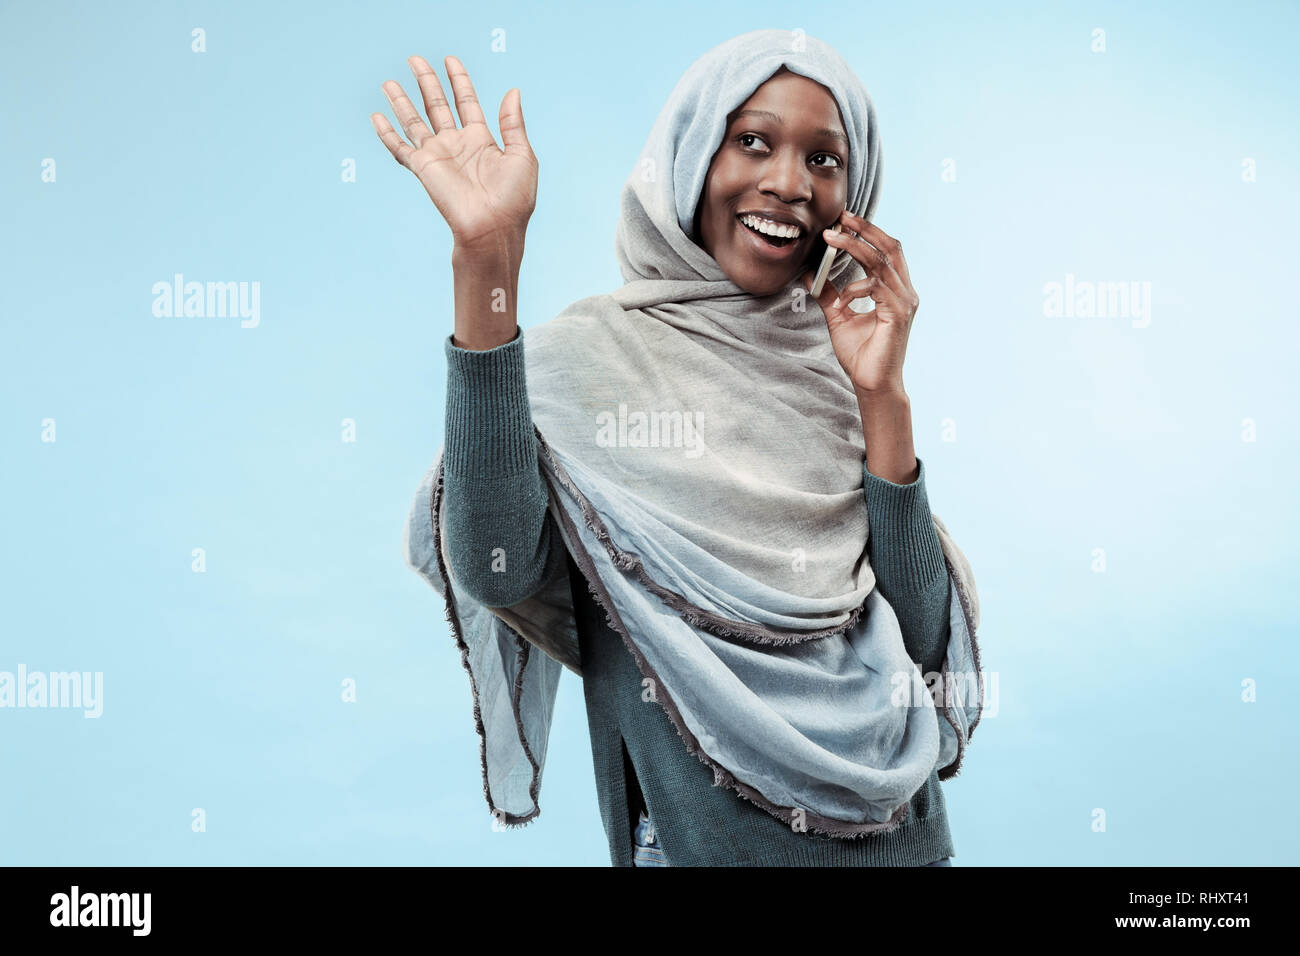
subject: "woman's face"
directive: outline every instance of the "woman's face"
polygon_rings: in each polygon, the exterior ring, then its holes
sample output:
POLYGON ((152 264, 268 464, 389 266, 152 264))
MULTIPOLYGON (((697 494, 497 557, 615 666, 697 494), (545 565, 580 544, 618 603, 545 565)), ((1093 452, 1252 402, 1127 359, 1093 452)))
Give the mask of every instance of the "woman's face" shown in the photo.
POLYGON ((825 86, 782 68, 730 115, 722 144, 712 160, 703 193, 696 211, 696 242, 714 258, 729 279, 746 291, 759 296, 776 293, 814 264, 825 246, 820 233, 837 221, 847 202, 849 145, 835 100, 825 86), (767 228, 746 214, 799 226, 798 237, 775 246, 742 220, 767 228))

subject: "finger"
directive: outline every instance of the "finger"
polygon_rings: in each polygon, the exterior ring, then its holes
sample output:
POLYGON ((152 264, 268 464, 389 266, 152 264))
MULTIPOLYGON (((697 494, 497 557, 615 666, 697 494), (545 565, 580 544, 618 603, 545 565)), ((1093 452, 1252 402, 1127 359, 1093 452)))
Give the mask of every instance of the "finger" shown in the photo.
POLYGON ((410 165, 410 158, 416 151, 400 137, 383 114, 378 112, 371 114, 371 122, 381 140, 396 160, 409 169, 410 165))
POLYGON ((909 287, 912 283, 901 247, 901 242, 886 233, 876 225, 845 210, 844 217, 848 226, 861 236, 868 239, 885 254, 888 262, 909 287))
POLYGON ((841 230, 839 233, 824 231, 823 235, 827 244, 847 251, 864 269, 870 275, 876 275, 886 284, 902 294, 906 287, 901 277, 894 269, 884 253, 862 237, 841 230))
POLYGON ((499 124, 504 152, 532 155, 531 145, 527 137, 521 105, 521 91, 514 87, 503 100, 499 115, 499 124))
MULTIPOLYGON (((820 295, 814 297, 825 313, 833 310, 833 304, 839 296, 839 291, 829 278, 824 281, 820 295)), ((815 274, 811 271, 806 271, 803 276, 803 282, 805 289, 811 292, 812 285, 815 279, 815 274)))
POLYGON ((854 232, 859 233, 859 238, 869 242, 882 259, 882 268, 876 271, 885 281, 877 286, 876 300, 881 302, 881 296, 900 313, 914 317, 919 306, 919 299, 911 282, 900 241, 886 233, 876 225, 845 210, 844 217, 846 222, 854 232))
POLYGON ((486 126, 486 121, 480 107, 473 85, 465 68, 458 58, 448 55, 444 60, 453 90, 457 112, 463 128, 473 124, 481 124, 486 126))
POLYGON ((872 225, 844 209, 841 214, 842 229, 834 235, 841 241, 837 244, 851 254, 864 268, 870 274, 877 275, 886 283, 896 288, 901 294, 906 288, 901 275, 894 269, 892 261, 885 251, 877 247, 869 238, 870 234, 864 236, 858 229, 866 230, 872 225))
POLYGON ((876 299, 889 291, 881 287, 878 278, 874 276, 870 276, 851 283, 845 287, 839 296, 842 303, 850 303, 860 299, 869 297, 876 299))
POLYGON ((383 83, 383 89, 396 116, 407 136, 417 149, 421 147, 425 140, 433 135, 420 116, 400 85, 391 80, 383 83))
POLYGON ((456 130, 456 122, 435 71, 422 56, 411 56, 408 61, 420 89, 426 113, 432 125, 435 134, 449 129, 456 130))
MULTIPOLYGON (((893 316, 902 327, 909 328, 915 314, 914 302, 890 288, 875 277, 869 277, 849 284, 841 294, 841 303, 846 308, 850 308, 850 303, 863 298, 870 298, 876 306, 869 314, 877 314, 884 323, 896 324, 887 317, 893 316)), ((862 313, 852 312, 856 316, 862 313)))

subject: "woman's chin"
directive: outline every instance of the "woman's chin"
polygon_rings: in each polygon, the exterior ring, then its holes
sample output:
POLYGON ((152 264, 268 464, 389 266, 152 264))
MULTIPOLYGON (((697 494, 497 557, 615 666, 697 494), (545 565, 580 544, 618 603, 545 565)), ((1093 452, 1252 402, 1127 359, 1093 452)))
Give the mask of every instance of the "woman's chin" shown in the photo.
POLYGON ((788 267, 778 269, 771 267, 758 271, 750 269, 733 271, 724 270, 731 281, 747 293, 756 297, 765 297, 781 292, 785 289, 807 269, 802 266, 795 271, 788 267))

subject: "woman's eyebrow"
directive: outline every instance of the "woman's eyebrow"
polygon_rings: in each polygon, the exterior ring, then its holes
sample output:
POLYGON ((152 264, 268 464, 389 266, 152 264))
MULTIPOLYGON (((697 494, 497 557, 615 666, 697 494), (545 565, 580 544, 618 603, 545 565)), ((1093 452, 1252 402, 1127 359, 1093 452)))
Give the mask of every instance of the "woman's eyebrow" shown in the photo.
MULTIPOLYGON (((736 113, 732 120, 745 116, 754 116, 768 119, 780 125, 784 124, 783 117, 770 111, 753 109, 745 109, 736 113)), ((844 133, 838 130, 827 128, 822 128, 813 131, 815 135, 827 136, 841 140, 846 148, 850 145, 848 138, 844 133)))

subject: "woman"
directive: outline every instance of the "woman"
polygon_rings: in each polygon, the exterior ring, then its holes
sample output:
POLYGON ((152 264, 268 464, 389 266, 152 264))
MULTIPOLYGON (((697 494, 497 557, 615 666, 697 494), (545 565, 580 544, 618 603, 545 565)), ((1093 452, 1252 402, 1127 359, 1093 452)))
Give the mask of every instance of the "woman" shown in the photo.
POLYGON ((406 561, 440 592, 473 689, 487 803, 505 826, 534 819, 560 668, 582 674, 601 808, 614 865, 944 865, 954 853, 939 781, 956 774, 984 701, 976 640, 979 606, 968 564, 926 502, 923 464, 915 457, 901 364, 917 298, 897 243, 868 221, 880 195, 880 148, 874 108, 859 80, 834 50, 818 40, 766 29, 735 37, 699 58, 674 88, 624 189, 615 247, 626 284, 612 294, 584 298, 524 337, 516 322, 517 276, 538 176, 515 89, 499 111, 504 149, 496 148, 461 62, 445 60, 463 128, 458 129, 434 72, 420 57, 410 59, 433 127, 430 131, 394 82, 384 88, 413 148, 377 113, 371 120, 391 154, 418 176, 454 233, 455 328, 445 345, 449 368, 446 442, 418 489, 406 529, 406 561), (812 274, 829 242, 837 251, 826 288, 811 302, 812 274), (922 675, 942 675, 944 692, 932 701, 922 675), (877 308, 864 314, 851 307, 870 293, 877 308))

